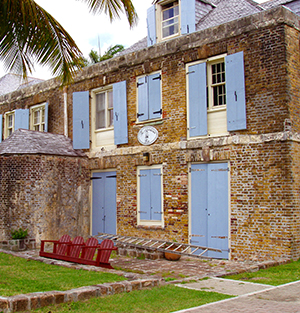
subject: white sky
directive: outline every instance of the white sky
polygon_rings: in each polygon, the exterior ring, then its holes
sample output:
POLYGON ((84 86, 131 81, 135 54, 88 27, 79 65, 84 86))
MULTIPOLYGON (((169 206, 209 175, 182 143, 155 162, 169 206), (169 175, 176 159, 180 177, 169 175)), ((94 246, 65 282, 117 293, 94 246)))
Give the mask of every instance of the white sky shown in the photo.
MULTIPOLYGON (((100 15, 94 15, 89 12, 87 5, 78 0, 34 0, 41 6, 51 14, 68 32, 74 40, 86 58, 92 49, 98 50, 98 36, 100 39, 101 55, 105 52, 109 46, 119 44, 128 47, 146 36, 147 32, 146 23, 146 16, 147 10, 151 5, 154 0, 132 0, 139 17, 138 25, 131 29, 130 28, 124 13, 119 20, 115 20, 110 24, 108 17, 103 13, 100 15)), ((45 67, 35 66, 35 72, 31 75, 37 78, 46 79, 51 78, 51 72, 45 67)), ((2 65, 0 63, 0 77, 6 74, 2 65)), ((266 0, 255 0, 260 3, 266 0)))

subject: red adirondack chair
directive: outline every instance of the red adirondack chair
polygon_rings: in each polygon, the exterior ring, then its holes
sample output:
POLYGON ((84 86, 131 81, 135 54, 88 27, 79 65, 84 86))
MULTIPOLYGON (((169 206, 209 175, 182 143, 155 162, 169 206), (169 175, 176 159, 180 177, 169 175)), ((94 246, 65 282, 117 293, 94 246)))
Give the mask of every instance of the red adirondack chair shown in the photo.
POLYGON ((113 241, 109 239, 104 239, 106 240, 103 240, 97 249, 98 249, 98 251, 96 259, 96 266, 98 266, 113 269, 109 262, 109 259, 112 251, 119 249, 116 247, 114 247, 114 245, 113 241))
POLYGON ((62 257, 67 254, 66 253, 68 248, 68 244, 72 243, 71 242, 71 237, 68 235, 63 235, 58 241, 56 240, 41 240, 41 247, 39 255, 43 257, 55 258, 62 257), (53 243, 53 252, 47 252, 43 249, 45 249, 45 243, 53 243))
POLYGON ((73 257, 75 258, 79 258, 80 254, 82 250, 82 246, 83 248, 85 244, 83 237, 79 236, 75 237, 71 244, 68 244, 67 249, 67 256, 73 257))

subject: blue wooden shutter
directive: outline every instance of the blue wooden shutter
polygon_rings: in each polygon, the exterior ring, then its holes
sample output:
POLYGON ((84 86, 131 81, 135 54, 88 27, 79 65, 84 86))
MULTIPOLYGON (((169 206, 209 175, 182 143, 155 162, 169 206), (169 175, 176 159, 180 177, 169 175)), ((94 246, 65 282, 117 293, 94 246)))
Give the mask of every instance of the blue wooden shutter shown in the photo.
POLYGON ((45 127, 44 131, 47 132, 48 132, 48 103, 45 103, 45 113, 44 111, 45 117, 44 115, 45 119, 45 127))
POLYGON ((151 197, 150 212, 151 220, 161 221, 162 217, 162 198, 161 192, 162 180, 162 176, 161 169, 152 169, 151 172, 151 180, 150 199, 151 197))
POLYGON ((88 90, 83 92, 74 92, 73 95, 73 149, 89 149, 90 145, 89 136, 89 94, 88 90))
POLYGON ((244 63, 243 52, 239 52, 234 54, 226 56, 225 59, 226 83, 226 91, 227 113, 227 127, 228 131, 242 130, 247 128, 246 123, 246 111, 245 88, 244 67, 244 63))
POLYGON ((203 135, 207 135, 207 102, 206 63, 199 63, 201 64, 192 65, 188 67, 188 94, 189 116, 189 137, 194 137, 203 135))
POLYGON ((1 113, 0 115, 0 142, 2 142, 2 129, 3 125, 2 120, 3 117, 1 113))
POLYGON ((207 238, 207 182, 207 164, 192 164, 191 167, 191 235, 190 244, 198 245, 203 246, 207 246, 208 239, 207 238))
POLYGON ((143 121, 148 120, 149 116, 148 109, 148 86, 147 81, 148 77, 146 76, 138 79, 137 87, 138 89, 138 119, 139 121, 143 121))
POLYGON ((195 0, 181 0, 181 26, 181 34, 186 34, 190 33, 195 32, 196 23, 195 20, 195 0))
POLYGON ((15 110, 15 130, 20 129, 29 129, 29 109, 19 109, 15 110))
POLYGON ((127 102, 126 81, 124 81, 113 84, 113 99, 114 121, 114 141, 115 145, 128 143, 128 137, 127 114, 127 102))
POLYGON ((148 47, 154 45, 156 42, 156 14, 155 5, 152 5, 147 11, 147 32, 148 30, 147 38, 147 45, 148 47))
POLYGON ((148 88, 149 108, 149 119, 160 118, 161 118, 162 113, 161 102, 161 75, 160 73, 156 73, 148 76, 148 88))
POLYGON ((151 203, 150 199, 151 181, 150 170, 140 170, 139 175, 139 179, 140 185, 139 183, 140 196, 139 198, 140 204, 139 208, 140 220, 149 220, 151 219, 150 215, 150 211, 151 203))
POLYGON ((209 257, 222 258, 228 258, 228 225, 229 221, 228 210, 228 163, 216 163, 214 164, 208 164, 208 204, 207 209, 208 217, 208 246, 211 247, 221 249, 223 253, 209 251, 209 257))
POLYGON ((107 172, 109 173, 105 173, 105 186, 104 213, 104 219, 105 223, 104 224, 105 228, 103 232, 111 234, 116 234, 116 172, 107 172))
POLYGON ((104 185, 105 183, 104 178, 104 174, 102 173, 96 172, 91 176, 93 177, 92 184, 92 235, 97 235, 99 231, 100 232, 104 232, 104 219, 103 221, 104 215, 104 204, 105 192, 104 185))

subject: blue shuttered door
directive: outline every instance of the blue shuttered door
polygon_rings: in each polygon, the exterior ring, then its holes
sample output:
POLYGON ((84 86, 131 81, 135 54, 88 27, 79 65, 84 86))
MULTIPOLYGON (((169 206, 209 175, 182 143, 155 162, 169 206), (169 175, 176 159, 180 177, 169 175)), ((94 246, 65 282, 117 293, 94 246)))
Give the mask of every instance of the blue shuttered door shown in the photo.
POLYGON ((191 230, 190 243, 196 245, 207 246, 207 183, 207 164, 192 164, 191 167, 191 223, 191 230))
POLYGON ((113 107, 114 113, 114 141, 115 145, 128 143, 128 138, 127 115, 127 100, 126 85, 126 81, 124 81, 113 84, 113 103, 114 109, 113 107))
POLYGON ((148 83, 149 103, 149 119, 161 118, 162 111, 161 108, 161 75, 160 73, 156 73, 148 76, 148 83))
POLYGON ((148 47, 154 45, 156 42, 156 18, 155 5, 152 5, 147 11, 147 45, 148 47))
POLYGON ((228 206, 228 163, 214 163, 210 164, 193 164, 191 168, 191 243, 202 246, 221 249, 223 253, 208 251, 205 255, 209 257, 218 258, 228 258, 228 234, 229 230, 228 225, 229 221, 228 206))
POLYGON ((74 92, 73 95, 73 149, 89 149, 90 145, 89 130, 89 94, 88 90, 83 92, 74 92))
POLYGON ((226 81, 226 90, 227 112, 227 127, 228 131, 242 130, 246 128, 246 109, 245 90, 244 67, 244 63, 243 52, 238 52, 238 53, 226 56, 225 59, 226 81))
POLYGON ((45 117, 45 127, 44 131, 47 132, 48 132, 48 103, 45 103, 45 113, 44 111, 45 117))
POLYGON ((190 33, 195 32, 196 23, 195 20, 195 0, 181 0, 181 34, 186 34, 190 33))
POLYGON ((140 170, 139 178, 140 180, 140 208, 139 206, 140 212, 139 210, 141 220, 151 220, 151 215, 150 211, 151 205, 151 192, 150 194, 151 186, 151 171, 149 170, 140 170))
POLYGON ((93 200, 92 206, 93 210, 92 217, 92 235, 97 235, 98 232, 105 233, 116 234, 116 172, 106 172, 104 173, 93 173, 92 187, 93 193, 92 202, 93 200))
POLYGON ((2 119, 3 117, 1 113, 0 115, 0 144, 2 141, 2 136, 3 122, 2 123, 3 120, 2 119))
POLYGON ((98 232, 102 232, 105 228, 104 213, 104 182, 103 173, 93 173, 92 178, 93 176, 92 185, 92 235, 97 235, 98 232))
POLYGON ((111 234, 116 234, 116 172, 108 172, 110 173, 105 173, 105 193, 104 202, 105 200, 104 207, 104 232, 111 234))
POLYGON ((229 220, 228 211, 228 163, 219 163, 217 164, 209 164, 208 169, 208 240, 208 246, 210 247, 217 248, 222 250, 222 255, 218 252, 209 252, 209 257, 220 258, 228 259, 228 224, 229 220))
POLYGON ((188 67, 188 94, 189 100, 188 104, 189 108, 189 137, 194 137, 203 135, 207 135, 207 102, 206 63, 199 63, 201 64, 192 65, 188 67))
POLYGON ((148 120, 149 116, 148 111, 148 91, 147 76, 146 76, 138 79, 138 119, 139 121, 143 121, 148 120))
POLYGON ((29 109, 19 109, 15 110, 15 130, 20 129, 29 129, 29 109))

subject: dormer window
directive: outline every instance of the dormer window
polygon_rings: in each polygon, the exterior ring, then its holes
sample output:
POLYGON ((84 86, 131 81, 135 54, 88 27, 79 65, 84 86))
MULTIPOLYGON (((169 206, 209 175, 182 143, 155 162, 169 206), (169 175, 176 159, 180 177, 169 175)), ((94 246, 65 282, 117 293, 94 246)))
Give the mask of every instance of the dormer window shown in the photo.
POLYGON ((179 32, 179 6, 178 1, 175 1, 162 6, 162 38, 165 38, 170 36, 177 35, 179 32))

